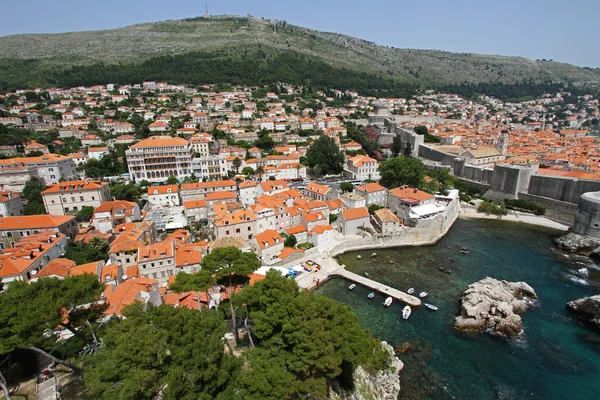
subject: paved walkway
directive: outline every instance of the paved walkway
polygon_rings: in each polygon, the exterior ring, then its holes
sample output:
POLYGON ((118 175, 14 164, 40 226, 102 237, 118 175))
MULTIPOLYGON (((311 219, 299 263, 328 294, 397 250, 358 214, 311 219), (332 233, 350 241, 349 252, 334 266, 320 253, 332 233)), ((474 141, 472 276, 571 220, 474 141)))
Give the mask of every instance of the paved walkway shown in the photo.
MULTIPOLYGON (((544 217, 517 211, 509 210, 507 215, 501 217, 500 219, 503 220, 518 222, 547 227, 565 231, 569 229, 569 226, 544 217)), ((477 212, 477 205, 474 206, 461 203, 461 207, 460 218, 487 219, 498 219, 498 217, 494 215, 485 215, 487 214, 477 212)), ((479 205, 479 202, 475 203, 479 205)))

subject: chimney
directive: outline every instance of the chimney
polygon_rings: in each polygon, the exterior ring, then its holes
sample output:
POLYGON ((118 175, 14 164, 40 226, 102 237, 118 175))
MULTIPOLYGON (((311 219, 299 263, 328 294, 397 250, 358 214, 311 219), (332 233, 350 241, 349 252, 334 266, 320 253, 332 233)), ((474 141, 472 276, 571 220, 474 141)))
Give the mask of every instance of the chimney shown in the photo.
POLYGON ((86 186, 87 185, 89 184, 89 179, 87 178, 86 177, 84 181, 86 186))

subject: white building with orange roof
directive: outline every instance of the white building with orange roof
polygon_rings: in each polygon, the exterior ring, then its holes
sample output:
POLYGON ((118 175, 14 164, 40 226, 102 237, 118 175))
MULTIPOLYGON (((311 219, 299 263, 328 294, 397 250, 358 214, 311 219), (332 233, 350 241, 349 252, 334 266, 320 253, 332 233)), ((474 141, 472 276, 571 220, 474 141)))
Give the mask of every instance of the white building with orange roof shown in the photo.
POLYGON ((41 192, 41 194, 47 213, 55 215, 66 215, 69 213, 78 212, 84 207, 98 207, 103 203, 111 199, 109 184, 106 182, 95 181, 86 179, 85 180, 67 181, 58 183, 41 192))
POLYGON ((354 193, 360 195, 365 199, 366 203, 366 208, 373 204, 381 206, 385 206, 387 203, 387 189, 381 185, 377 183, 373 182, 358 186, 354 188, 354 193))
POLYGON ((257 192, 258 196, 265 194, 269 194, 271 195, 279 193, 289 189, 288 185, 285 181, 281 180, 269 180, 271 181, 261 182, 258 186, 257 192))
POLYGON ((257 255, 262 262, 268 264, 274 263, 280 261, 277 257, 282 251, 284 247, 284 240, 278 232, 274 230, 266 230, 263 232, 256 235, 252 241, 255 246, 257 255))
POLYGON ((317 200, 329 200, 333 199, 337 197, 337 192, 329 186, 320 184, 313 182, 309 183, 304 191, 307 196, 317 200))
POLYGON ((14 244, 13 248, 3 249, 0 255, 0 279, 5 287, 14 281, 27 281, 32 277, 53 259, 57 258, 66 251, 68 243, 68 238, 63 234, 53 231, 43 231, 37 234, 33 234, 23 238, 14 244))
POLYGON ((154 186, 148 187, 147 193, 148 195, 148 202, 151 207, 156 208, 167 208, 176 207, 180 205, 181 203, 179 195, 179 185, 166 185, 164 186, 154 186))
POLYGON ((335 243, 334 234, 334 229, 332 225, 327 224, 325 225, 316 225, 313 229, 308 232, 307 238, 307 242, 311 243, 316 247, 318 252, 321 253, 326 251, 332 247, 335 243))
POLYGON ((245 240, 251 239, 258 233, 256 217, 252 210, 238 210, 228 213, 218 215, 214 218, 215 234, 217 239, 230 237, 241 238, 245 240))
POLYGON ((104 314, 108 316, 116 315, 121 317, 123 311, 126 307, 135 303, 140 302, 146 305, 151 304, 157 306, 162 304, 162 300, 158 288, 158 281, 146 278, 138 278, 136 279, 130 279, 126 280, 116 287, 111 286, 107 287, 104 294, 106 298, 106 302, 108 306, 104 314))
POLYGON ((137 180, 147 180, 151 182, 159 182, 166 181, 170 176, 174 176, 180 180, 192 175, 192 149, 188 140, 180 138, 173 138, 166 136, 156 136, 141 141, 133 145, 125 152, 129 171, 132 177, 137 180))
POLYGON ((216 191, 218 192, 208 193, 205 196, 206 205, 207 209, 207 214, 210 218, 215 215, 215 208, 217 205, 224 204, 238 200, 237 199, 237 192, 233 191, 216 191))
POLYGON ((344 175, 348 178, 354 180, 359 180, 363 181, 368 179, 375 180, 380 180, 379 163, 374 159, 365 155, 358 155, 354 157, 346 157, 346 164, 344 167, 344 175))
POLYGON ((209 155, 202 157, 192 159, 192 172, 200 179, 215 180, 219 180, 227 177, 230 170, 226 155, 224 154, 220 154, 216 155, 209 155))
POLYGON ((337 224, 337 230, 344 235, 359 235, 362 229, 371 229, 370 216, 366 207, 360 207, 362 208, 347 209, 343 211, 338 215, 337 224))
POLYGON ((435 204, 435 196, 420 190, 406 186, 402 186, 388 191, 388 207, 393 213, 399 217, 401 223, 408 226, 415 226, 415 219, 432 216, 439 214, 443 209, 439 207, 435 204))
POLYGON ((254 181, 250 180, 246 180, 238 184, 238 197, 240 202, 246 207, 250 205, 255 203, 256 199, 258 196, 258 183, 254 181))
POLYGON ((205 182, 186 183, 182 184, 180 188, 181 196, 183 201, 198 200, 204 200, 207 194, 223 191, 237 191, 237 186, 235 181, 228 179, 224 180, 220 180, 205 182))
POLYGON ((191 146, 195 156, 198 157, 206 157, 210 155, 210 147, 214 140, 211 134, 203 132, 192 135, 190 139, 191 146))
POLYGON ((371 217, 371 221, 373 226, 379 233, 389 235, 397 233, 400 229, 402 225, 399 219, 389 208, 383 208, 375 211, 371 217))
POLYGON ((171 241, 165 241, 145 246, 139 248, 137 254, 137 264, 142 277, 154 279, 158 281, 160 286, 166 285, 170 276, 176 276, 178 272, 175 260, 175 244, 171 241))
POLYGON ((188 222, 192 223, 207 220, 208 213, 207 209, 206 200, 190 200, 183 203, 184 207, 184 213, 188 222))
POLYGON ((37 157, 12 158, 0 160, 0 170, 17 167, 20 168, 27 167, 31 167, 35 170, 37 175, 44 180, 46 184, 57 184, 61 179, 65 180, 69 180, 73 179, 77 176, 75 164, 71 158, 67 156, 56 155, 52 153, 37 157))
POLYGON ((112 232, 116 226, 121 224, 141 220, 141 215, 139 207, 137 203, 123 200, 116 200, 114 201, 105 201, 99 206, 95 208, 92 218, 92 223, 93 227, 102 233, 112 232))
POLYGON ((2 191, 0 194, 0 217, 12 216, 16 216, 23 215, 24 209, 24 202, 20 195, 11 191, 2 191))

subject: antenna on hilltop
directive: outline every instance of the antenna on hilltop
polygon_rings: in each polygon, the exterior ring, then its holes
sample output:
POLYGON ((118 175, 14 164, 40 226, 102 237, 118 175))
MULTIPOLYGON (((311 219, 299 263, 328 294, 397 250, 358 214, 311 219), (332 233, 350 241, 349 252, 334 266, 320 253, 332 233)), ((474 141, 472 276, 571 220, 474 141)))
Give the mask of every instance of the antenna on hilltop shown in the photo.
POLYGON ((209 16, 208 7, 206 3, 205 5, 205 18, 208 18, 209 16))

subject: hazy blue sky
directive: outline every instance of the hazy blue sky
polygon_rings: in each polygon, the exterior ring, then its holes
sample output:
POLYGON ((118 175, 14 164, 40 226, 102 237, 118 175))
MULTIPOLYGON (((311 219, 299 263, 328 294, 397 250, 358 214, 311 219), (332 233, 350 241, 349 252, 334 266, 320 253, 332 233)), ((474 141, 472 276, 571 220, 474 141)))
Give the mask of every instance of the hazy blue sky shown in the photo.
POLYGON ((438 49, 450 51, 523 56, 534 59, 552 59, 582 66, 600 67, 600 37, 597 20, 600 13, 600 0, 431 0, 427 1, 403 0, 362 1, 354 0, 289 1, 235 0, 101 0, 97 1, 77 0, 40 0, 32 1, 0 0, 0 36, 22 33, 43 33, 116 28, 136 23, 201 16, 207 3, 210 14, 251 14, 258 17, 275 18, 297 25, 325 31, 342 33, 373 41, 379 44, 405 48, 438 49))

